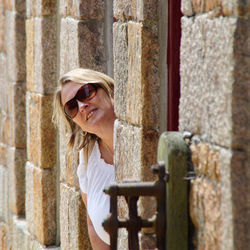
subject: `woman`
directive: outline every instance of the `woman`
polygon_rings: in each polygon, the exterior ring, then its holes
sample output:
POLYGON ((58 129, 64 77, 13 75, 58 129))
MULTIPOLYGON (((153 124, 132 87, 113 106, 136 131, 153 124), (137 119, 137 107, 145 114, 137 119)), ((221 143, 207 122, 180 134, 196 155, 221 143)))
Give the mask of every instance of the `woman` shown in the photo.
POLYGON ((109 77, 104 74, 92 70, 79 68, 71 71, 62 76, 59 81, 60 85, 55 94, 53 120, 58 126, 62 116, 69 134, 69 150, 78 145, 79 151, 79 165, 77 171, 82 197, 88 213, 88 230, 91 243, 94 250, 100 249, 102 250, 109 249, 109 236, 102 226, 102 222, 109 212, 109 197, 103 193, 103 188, 114 181, 113 152, 113 134, 114 122, 116 118, 114 111, 113 99, 114 89, 114 81, 109 77))

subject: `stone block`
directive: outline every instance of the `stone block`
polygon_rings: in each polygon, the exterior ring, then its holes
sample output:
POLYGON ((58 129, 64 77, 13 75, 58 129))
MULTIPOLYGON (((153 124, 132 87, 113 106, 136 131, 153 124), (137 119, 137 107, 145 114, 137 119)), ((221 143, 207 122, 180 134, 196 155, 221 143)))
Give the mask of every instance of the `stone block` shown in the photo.
POLYGON ((128 37, 127 24, 125 23, 117 22, 113 24, 113 39, 114 61, 114 79, 116 84, 115 89, 114 100, 115 104, 114 106, 116 115, 122 120, 126 120, 126 111, 127 103, 126 105, 127 97, 127 92, 128 70, 128 40, 127 42, 128 37))
POLYGON ((194 14, 194 8, 193 10, 192 0, 182 0, 181 3, 181 10, 183 14, 183 15, 190 16, 194 14))
POLYGON ((14 143, 10 145, 15 146, 19 148, 25 148, 26 144, 26 115, 25 104, 26 88, 26 84, 24 83, 15 83, 13 84, 9 84, 9 95, 8 93, 9 100, 8 102, 9 106, 9 110, 11 121, 11 127, 13 127, 12 131, 12 135, 14 143))
POLYGON ((20 14, 25 15, 26 11, 26 2, 22 0, 11 0, 12 2, 14 12, 15 11, 20 14))
POLYGON ((33 91, 44 94, 53 94, 57 85, 57 61, 56 38, 56 18, 42 17, 40 18, 36 18, 28 22, 28 25, 31 30, 28 32, 28 36, 27 43, 34 48, 29 48, 26 55, 28 60, 27 63, 28 79, 28 90, 33 91))
POLYGON ((211 244, 215 244, 217 240, 221 246, 219 249, 232 249, 233 242, 232 208, 231 180, 232 152, 230 150, 203 142, 200 142, 194 137, 190 147, 192 154, 192 161, 197 178, 193 181, 190 195, 191 217, 195 226, 198 230, 198 240, 199 244, 209 245, 211 240, 211 244), (218 213, 220 218, 210 221, 208 217, 213 216, 217 217, 218 213), (217 232, 212 232, 213 228, 220 228, 217 232), (210 205, 215 207, 216 210, 210 210, 210 205), (208 232, 207 239, 204 235, 208 232))
POLYGON ((4 7, 4 3, 2 0, 0 3, 0 51, 4 51, 5 49, 4 39, 5 37, 5 20, 4 7))
POLYGON ((106 68, 106 60, 104 44, 104 22, 94 22, 77 21, 71 18, 61 18, 61 24, 60 43, 61 47, 60 64, 60 74, 67 72, 72 69, 77 67, 90 68, 98 71, 105 72, 106 68))
POLYGON ((35 83, 34 76, 34 19, 32 18, 26 20, 26 68, 27 74, 26 80, 27 90, 34 91, 34 81, 35 83))
MULTIPOLYGON (((115 123, 115 132, 114 136, 115 142, 115 153, 114 158, 116 173, 116 179, 118 182, 124 180, 130 180, 151 181, 155 179, 152 173, 151 166, 156 163, 157 151, 158 135, 155 130, 138 127, 116 120, 115 123)), ((139 213, 147 218, 148 218, 152 215, 155 208, 153 204, 153 197, 148 199, 140 199, 139 204, 139 213)), ((127 207, 124 201, 121 201, 120 211, 121 215, 126 214, 127 207)))
POLYGON ((9 185, 9 198, 8 200, 9 204, 9 208, 12 213, 16 215, 24 215, 25 213, 25 170, 26 154, 26 150, 24 149, 13 148, 9 148, 8 157, 8 180, 11 185, 9 185))
POLYGON ((0 166, 0 221, 7 223, 8 223, 8 169, 5 167, 1 165, 0 166))
POLYGON ((75 148, 71 154, 66 153, 67 147, 67 142, 68 140, 65 135, 66 134, 65 130, 62 129, 64 128, 60 128, 59 131, 59 137, 60 153, 59 151, 60 159, 60 181, 65 183, 78 189, 79 189, 79 184, 77 175, 78 159, 78 152, 75 148))
MULTIPOLYGON (((83 1, 81 0, 72 0, 72 12, 73 17, 77 19, 88 20, 103 20, 105 15, 105 1, 103 0, 83 1)), ((70 2, 71 4, 71 1, 69 1, 70 2)))
POLYGON ((248 150, 248 153, 242 150, 235 150, 232 155, 231 172, 231 185, 232 195, 231 197, 233 205, 232 206, 232 215, 233 227, 232 225, 233 230, 234 246, 237 250, 248 248, 249 242, 249 226, 250 222, 249 213, 250 209, 249 202, 249 183, 250 175, 249 164, 250 154, 248 150))
POLYGON ((8 147, 5 143, 4 145, 1 141, 0 146, 0 165, 3 166, 8 167, 8 147))
POLYGON ((195 226, 198 230, 197 249, 205 249, 208 245, 210 249, 227 249, 222 247, 222 235, 223 233, 221 205, 221 190, 219 184, 207 178, 200 177, 192 181, 190 193, 190 214, 193 222, 195 226))
POLYGON ((54 127, 51 121, 52 109, 52 96, 43 96, 39 94, 27 92, 26 100, 26 104, 27 110, 26 109, 27 119, 27 156, 29 161, 33 163, 33 164, 42 168, 52 168, 56 163, 56 132, 54 127))
POLYGON ((61 242, 61 249, 91 249, 90 243, 88 237, 86 211, 79 191, 76 191, 75 188, 70 187, 65 184, 61 183, 60 186, 61 198, 60 205, 61 203, 60 210, 60 220, 61 242))
POLYGON ((125 109, 124 104, 121 107, 121 111, 118 104, 116 109, 116 113, 119 118, 135 125, 156 128, 159 126, 159 90, 160 86, 159 71, 159 46, 157 38, 141 24, 129 22, 128 25, 128 80, 126 88, 116 89, 116 96, 115 100, 119 100, 122 95, 126 92, 125 100, 126 106, 126 112, 124 116, 125 109))
POLYGON ((26 48, 25 25, 25 20, 24 16, 19 15, 14 12, 6 12, 6 37, 5 37, 7 53, 7 69, 8 77, 11 81, 18 82, 18 81, 23 82, 26 80, 26 73, 25 52, 26 48))
POLYGON ((35 0, 37 1, 30 0, 26 0, 26 15, 28 18, 33 17, 50 16, 54 16, 56 15, 57 5, 57 1, 51 0, 35 0))
POLYGON ((1 123, 1 132, 0 136, 1 140, 4 144, 14 145, 14 135, 13 133, 14 125, 10 116, 9 116, 4 115, 2 120, 1 123))
POLYGON ((26 220, 17 218, 18 217, 14 217, 13 221, 13 225, 12 244, 13 249, 18 250, 28 250, 28 241, 29 237, 27 230, 26 220))
POLYGON ((53 245, 56 241, 56 179, 55 172, 51 169, 43 169, 35 167, 31 163, 27 162, 26 165, 26 212, 27 228, 30 233, 36 236, 40 243, 44 245, 53 245))
POLYGON ((122 21, 128 20, 145 21, 145 24, 149 25, 150 27, 153 23, 155 25, 158 20, 158 12, 160 1, 156 0, 145 1, 141 0, 114 0, 113 3, 114 12, 114 16, 116 19, 120 19, 122 21))
POLYGON ((6 54, 2 53, 0 53, 0 82, 1 80, 0 89, 1 96, 0 101, 1 115, 6 115, 6 114, 8 111, 8 88, 7 73, 7 69, 6 65, 7 63, 6 58, 6 54))
POLYGON ((182 131, 189 131, 195 134, 200 134, 208 141, 226 147, 230 147, 231 143, 232 123, 232 89, 234 81, 233 72, 234 68, 233 53, 234 35, 237 18, 222 18, 208 19, 206 16, 202 15, 195 18, 182 17, 181 59, 180 71, 181 79, 181 95, 179 109, 179 129, 182 131))
POLYGON ((61 2, 60 0, 59 9, 61 17, 65 17, 70 16, 72 12, 72 8, 73 0, 62 0, 61 2))
POLYGON ((9 249, 8 238, 8 228, 7 224, 6 224, 2 222, 0 222, 0 249, 5 250, 9 249))

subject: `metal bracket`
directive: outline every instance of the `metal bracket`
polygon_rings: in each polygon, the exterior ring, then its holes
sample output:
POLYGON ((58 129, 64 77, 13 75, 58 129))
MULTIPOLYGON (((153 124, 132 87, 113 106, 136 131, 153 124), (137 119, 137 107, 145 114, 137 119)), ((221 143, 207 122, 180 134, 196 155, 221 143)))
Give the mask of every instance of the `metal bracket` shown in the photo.
POLYGON ((126 228, 128 232, 128 241, 129 249, 134 250, 140 249, 139 248, 138 232, 143 228, 154 227, 156 232, 157 240, 157 248, 161 250, 165 249, 166 245, 165 237, 166 223, 166 183, 169 178, 169 174, 165 170, 165 165, 161 163, 152 167, 152 172, 158 175, 158 180, 154 182, 122 182, 124 183, 110 185, 109 187, 105 188, 104 192, 110 196, 110 213, 103 223, 104 229, 110 234, 111 250, 116 250, 117 246, 118 228, 126 228), (140 217, 137 212, 137 203, 139 196, 152 196, 156 197, 157 203, 157 210, 156 215, 152 218, 147 220, 140 217), (117 196, 124 196, 128 204, 129 210, 129 218, 125 220, 118 219, 117 212, 117 196))

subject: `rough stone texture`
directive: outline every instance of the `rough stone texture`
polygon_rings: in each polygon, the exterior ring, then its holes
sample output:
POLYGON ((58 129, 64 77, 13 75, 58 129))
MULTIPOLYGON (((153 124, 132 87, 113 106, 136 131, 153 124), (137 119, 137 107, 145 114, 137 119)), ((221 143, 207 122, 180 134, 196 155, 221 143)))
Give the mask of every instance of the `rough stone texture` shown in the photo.
POLYGON ((60 151, 59 156, 60 154, 60 181, 71 186, 73 186, 79 189, 79 183, 77 175, 78 159, 78 150, 74 149, 72 153, 69 157, 66 152, 67 144, 67 138, 64 136, 66 131, 61 128, 60 127, 59 137, 60 151))
POLYGON ((122 120, 126 120, 127 106, 126 102, 127 98, 127 93, 126 95, 127 90, 128 70, 128 41, 127 24, 125 23, 117 22, 113 24, 113 31, 114 63, 115 67, 114 68, 114 78, 116 85, 114 96, 114 100, 115 104, 114 106, 116 115, 122 120))
POLYGON ((0 165, 7 167, 8 165, 8 146, 6 144, 0 143, 0 165))
MULTIPOLYGON (((121 106, 117 105, 115 112, 119 118, 135 125, 142 125, 148 127, 157 128, 159 124, 159 74, 158 69, 159 65, 159 44, 157 43, 157 39, 152 33, 142 26, 142 24, 129 22, 128 25, 128 81, 126 86, 123 86, 127 83, 123 79, 119 81, 122 87, 117 89, 115 95, 115 99, 120 105, 122 99, 126 99, 124 103, 121 106), (126 96, 124 97, 125 92, 126 96)), ((120 46, 125 47, 123 42, 120 46)), ((124 41, 122 38, 120 42, 124 41)), ((116 61, 120 58, 118 57, 115 61, 116 61)), ((126 71, 124 72, 126 77, 126 71)), ((124 34, 125 30, 122 34, 124 34)))
POLYGON ((2 222, 0 222, 0 249, 5 250, 9 249, 8 248, 8 228, 7 224, 6 224, 2 222))
POLYGON ((182 0, 181 3, 181 10, 183 14, 183 15, 190 16, 194 14, 194 8, 193 10, 192 0, 182 0))
POLYGON ((105 11, 104 4, 105 6, 105 1, 103 0, 81 1, 83 0, 72 0, 72 15, 75 17, 73 18, 89 20, 93 19, 102 20, 104 19, 105 11))
POLYGON ((35 165, 44 168, 53 168, 56 162, 56 132, 54 127, 51 121, 52 109, 52 96, 43 96, 39 94, 31 93, 27 92, 26 100, 26 104, 27 110, 26 109, 27 117, 27 152, 28 160, 32 162, 35 165))
MULTIPOLYGON (((116 173, 116 181, 129 180, 152 181, 154 178, 151 169, 151 165, 156 164, 156 155, 157 149, 158 135, 155 130, 141 128, 116 120, 115 125, 115 153, 114 158, 116 173)), ((141 199, 138 203, 140 212, 142 216, 149 218, 152 214, 154 210, 154 206, 152 206, 152 199, 141 199)), ((124 200, 121 200, 120 211, 121 215, 126 215, 127 207, 124 200)))
POLYGON ((60 15, 63 17, 72 16, 76 19, 89 20, 102 20, 104 19, 105 11, 104 4, 105 6, 105 1, 103 0, 83 1, 81 0, 64 0, 60 1, 60 15))
POLYGON ((61 183, 60 188, 61 195, 61 199, 60 203, 64 205, 60 205, 60 214, 61 246, 62 249, 91 249, 89 240, 88 239, 87 223, 86 214, 83 202, 79 191, 77 191, 73 188, 61 183))
POLYGON ((0 166, 0 221, 7 223, 8 221, 8 169, 5 167, 1 165, 0 166))
POLYGON ((0 51, 4 51, 4 45, 5 29, 5 20, 4 5, 4 1, 1 1, 0 4, 0 51))
POLYGON ((138 0, 115 0, 113 1, 114 11, 114 17, 123 21, 132 19, 138 21, 149 21, 152 23, 151 24, 158 20, 158 6, 159 0, 152 0, 148 1, 138 0))
POLYGON ((57 5, 57 1, 51 0, 35 0, 37 1, 30 0, 26 0, 26 15, 28 18, 33 17, 49 16, 53 16, 56 15, 57 5))
POLYGON ((29 66, 34 67, 34 77, 32 86, 29 85, 27 86, 32 88, 27 90, 38 92, 45 94, 50 94, 54 93, 55 88, 57 84, 57 77, 56 73, 57 67, 56 35, 56 18, 40 18, 34 18, 34 35, 35 39, 32 39, 33 31, 30 32, 31 38, 29 39, 34 41, 33 46, 34 46, 33 51, 34 61, 30 60, 33 64, 29 64, 29 66))
POLYGON ((190 197, 190 215, 195 226, 198 230, 197 247, 199 250, 204 248, 208 249, 232 249, 233 245, 232 214, 232 205, 231 201, 232 197, 231 192, 231 184, 230 173, 232 154, 231 150, 226 149, 206 143, 200 142, 195 138, 190 148, 192 153, 192 161, 197 178, 192 181, 190 197))
POLYGON ((10 145, 15 146, 18 148, 25 148, 26 144, 26 115, 25 104, 26 84, 24 83, 12 83, 14 84, 9 84, 8 89, 9 87, 9 92, 8 96, 9 100, 8 102, 9 106, 8 110, 10 114, 11 122, 11 129, 13 126, 12 135, 13 141, 10 145))
POLYGON ((56 240, 56 194, 55 173, 50 169, 41 169, 34 166, 28 162, 26 164, 26 212, 27 228, 30 233, 36 236, 41 244, 50 245, 54 244, 56 240))
POLYGON ((19 219, 16 217, 14 217, 13 220, 13 229, 12 233, 13 239, 12 237, 13 246, 12 244, 13 249, 18 250, 28 250, 28 239, 27 224, 25 219, 19 219))
POLYGON ((61 21, 61 25, 60 42, 61 46, 60 65, 60 75, 74 68, 79 67, 90 68, 98 71, 105 72, 106 66, 105 58, 104 39, 104 26, 103 22, 95 22, 77 21, 71 18, 62 18, 61 21))
POLYGON ((233 56, 233 36, 236 26, 236 18, 222 18, 209 19, 204 15, 193 18, 182 17, 181 62, 180 72, 181 76, 181 86, 180 111, 179 129, 183 131, 187 130, 195 134, 200 134, 209 141, 216 144, 227 147, 231 146, 232 119, 231 114, 231 100, 233 80, 233 69, 234 65, 233 56))
POLYGON ((0 53, 0 82, 1 80, 0 89, 1 96, 0 101, 0 105, 1 113, 0 111, 1 118, 6 115, 6 114, 8 111, 8 90, 7 77, 7 73, 6 64, 7 64, 6 60, 6 56, 4 53, 0 53))
POLYGON ((11 184, 9 187, 9 208, 14 214, 19 215, 24 215, 25 211, 25 171, 26 153, 26 149, 9 148, 8 161, 8 180, 11 184))
POLYGON ((7 69, 8 77, 11 81, 15 81, 15 82, 19 81, 24 82, 26 78, 25 52, 26 47, 25 32, 25 20, 24 16, 18 15, 17 13, 13 12, 8 12, 7 10, 6 15, 6 35, 5 40, 6 38, 7 56, 7 69))

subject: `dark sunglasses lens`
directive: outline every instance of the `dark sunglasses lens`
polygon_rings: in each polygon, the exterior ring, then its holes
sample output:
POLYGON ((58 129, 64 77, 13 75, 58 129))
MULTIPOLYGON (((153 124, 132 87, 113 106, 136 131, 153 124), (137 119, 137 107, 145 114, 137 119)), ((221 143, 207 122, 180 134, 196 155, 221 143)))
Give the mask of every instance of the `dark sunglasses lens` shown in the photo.
POLYGON ((65 104, 65 106, 64 110, 68 117, 69 116, 70 118, 74 118, 76 115, 78 111, 78 104, 76 100, 74 99, 73 99, 69 101, 65 104))
POLYGON ((92 98, 96 95, 96 86, 92 84, 87 84, 83 86, 78 90, 78 91, 75 97, 76 97, 76 99, 82 102, 86 100, 90 100, 92 98))

